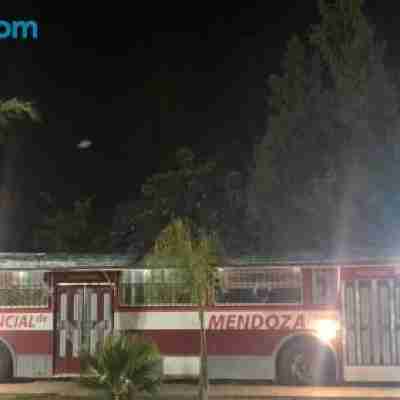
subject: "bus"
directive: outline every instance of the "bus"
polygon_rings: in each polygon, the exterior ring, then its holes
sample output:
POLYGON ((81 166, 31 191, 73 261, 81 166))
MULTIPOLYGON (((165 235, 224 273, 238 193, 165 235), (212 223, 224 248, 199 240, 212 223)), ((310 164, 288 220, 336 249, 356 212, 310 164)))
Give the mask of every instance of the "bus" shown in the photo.
MULTIPOLYGON (((225 260, 218 270, 218 276, 206 313, 206 328, 209 378, 213 380, 269 380, 286 385, 336 384, 342 382, 398 382, 400 378, 400 259, 313 259, 275 260, 259 257, 242 257, 225 260)), ((126 255, 108 254, 100 255, 29 253, 0 253, 0 379, 73 376, 79 373, 79 361, 82 348, 95 352, 100 349, 105 337, 111 334, 142 335, 157 344, 162 356, 162 371, 166 378, 195 378, 200 373, 198 308, 190 302, 190 290, 173 268, 161 270, 145 268, 126 255)))

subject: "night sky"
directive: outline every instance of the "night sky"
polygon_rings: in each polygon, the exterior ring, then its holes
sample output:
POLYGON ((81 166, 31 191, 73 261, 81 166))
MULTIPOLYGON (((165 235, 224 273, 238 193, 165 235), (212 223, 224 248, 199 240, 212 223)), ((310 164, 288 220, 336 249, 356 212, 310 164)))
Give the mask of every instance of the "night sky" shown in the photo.
MULTIPOLYGON (((96 194, 104 207, 111 209, 117 202, 134 196, 146 176, 159 169, 179 145, 189 145, 201 155, 220 153, 232 142, 240 143, 244 150, 249 149, 256 138, 265 132, 265 75, 279 70, 280 61, 288 38, 295 32, 305 33, 310 25, 318 22, 317 2, 312 0, 282 1, 276 2, 258 1, 253 8, 242 9, 217 3, 186 2, 174 7, 173 3, 133 2, 130 10, 125 2, 35 2, 35 6, 23 1, 18 6, 2 5, 1 19, 32 19, 39 23, 39 39, 35 41, 0 40, 1 60, 0 67, 1 97, 20 96, 34 100, 43 116, 43 126, 36 143, 40 150, 38 164, 40 168, 41 188, 68 200, 90 193, 96 194), (94 145, 88 149, 79 151, 76 144, 88 137, 94 145)), ((390 40, 396 40, 396 2, 367 2, 368 12, 379 25, 380 33, 390 40)), ((397 50, 395 42, 388 42, 394 56, 397 50)))

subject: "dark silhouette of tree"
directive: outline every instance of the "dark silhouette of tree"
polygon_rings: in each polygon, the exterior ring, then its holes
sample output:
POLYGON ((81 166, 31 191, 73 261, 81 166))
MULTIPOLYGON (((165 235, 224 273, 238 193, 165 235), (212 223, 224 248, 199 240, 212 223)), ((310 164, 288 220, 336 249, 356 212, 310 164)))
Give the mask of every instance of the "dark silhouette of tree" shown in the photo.
POLYGON ((27 153, 32 141, 32 137, 35 133, 33 124, 40 120, 38 113, 32 103, 14 98, 0 102, 0 138, 2 150, 0 190, 0 251, 23 251, 29 239, 34 203, 30 189, 34 178, 30 175, 32 171, 29 164, 30 158, 27 153))
POLYGON ((42 214, 42 220, 38 225, 34 232, 35 240, 35 247, 37 251, 58 252, 87 253, 106 253, 110 251, 110 230, 108 226, 100 221, 95 211, 92 197, 86 197, 75 201, 71 208, 59 208, 50 197, 47 197, 47 207, 42 214))
POLYGON ((180 148, 176 153, 175 158, 166 165, 163 171, 154 174, 148 178, 142 186, 140 197, 135 201, 131 201, 117 210, 114 223, 114 248, 124 251, 128 250, 139 257, 149 250, 158 234, 175 218, 188 218, 198 227, 218 232, 227 252, 237 252, 246 247, 250 241, 245 228, 245 175, 240 171, 232 169, 219 160, 201 160, 195 157, 194 153, 188 148, 180 148))
POLYGON ((281 75, 269 76, 269 102, 267 132, 255 149, 255 161, 251 176, 248 211, 259 238, 261 252, 286 253, 312 252, 341 254, 351 252, 372 250, 393 245, 398 239, 397 229, 398 185, 394 173, 399 167, 399 108, 397 90, 384 66, 384 44, 375 40, 374 31, 362 11, 362 1, 322 0, 319 4, 321 21, 305 39, 295 36, 290 40, 283 59, 281 75))

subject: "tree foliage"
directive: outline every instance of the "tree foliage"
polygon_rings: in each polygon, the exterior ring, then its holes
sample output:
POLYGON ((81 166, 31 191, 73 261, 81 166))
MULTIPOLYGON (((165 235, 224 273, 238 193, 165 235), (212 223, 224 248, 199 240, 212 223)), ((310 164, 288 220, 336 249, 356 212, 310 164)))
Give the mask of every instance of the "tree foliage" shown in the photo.
POLYGON ((152 246, 159 233, 166 226, 177 217, 188 218, 196 225, 212 231, 217 231, 224 240, 225 247, 231 246, 235 251, 245 246, 244 237, 245 203, 244 199, 245 189, 243 174, 211 159, 201 160, 188 148, 179 148, 171 163, 164 165, 162 170, 149 177, 142 186, 139 198, 129 202, 125 208, 120 208, 116 213, 114 231, 126 232, 125 237, 119 234, 115 239, 116 247, 130 247, 130 251, 139 255, 145 254, 152 246))
POLYGON ((85 197, 74 202, 73 206, 69 208, 61 208, 56 206, 51 198, 47 198, 50 203, 43 216, 42 222, 40 223, 35 231, 36 243, 36 247, 41 250, 56 252, 74 252, 78 253, 87 252, 106 252, 110 250, 110 235, 109 228, 104 224, 100 222, 96 214, 93 201, 94 197, 85 197))
POLYGON ((394 219, 388 218, 398 205, 397 182, 392 173, 399 167, 399 107, 396 88, 384 65, 384 45, 375 39, 374 31, 362 11, 362 1, 320 0, 321 23, 313 28, 306 38, 293 37, 289 42, 282 64, 282 74, 269 79, 269 103, 267 132, 255 149, 255 163, 249 188, 249 213, 260 240, 260 251, 280 253, 307 251, 328 252, 349 251, 387 245, 397 240, 394 219))
POLYGON ((324 63, 329 70, 329 74, 337 90, 342 91, 348 94, 352 94, 364 86, 368 77, 369 58, 371 54, 373 43, 373 33, 369 24, 362 11, 363 0, 337 0, 331 1, 323 0, 319 0, 319 6, 321 17, 321 23, 313 28, 310 38, 310 44, 314 46, 319 52, 324 63))
POLYGON ((176 218, 162 230, 157 238, 151 251, 145 257, 145 265, 151 268, 173 268, 179 270, 183 277, 186 284, 191 287, 192 298, 192 302, 197 305, 206 306, 208 299, 208 294, 213 284, 219 260, 219 255, 218 240, 217 236, 195 228, 192 223, 185 219, 176 218))
POLYGON ((217 267, 220 265, 218 241, 216 235, 194 229, 192 225, 189 221, 177 218, 164 228, 158 237, 151 252, 145 257, 145 265, 150 268, 173 268, 179 271, 185 286, 190 287, 192 291, 192 301, 198 308, 198 314, 200 326, 200 357, 201 361, 200 366, 199 393, 202 400, 206 399, 208 395, 207 343, 205 320, 205 309, 214 293, 214 283, 217 276, 217 267))
POLYGON ((37 110, 32 102, 28 101, 21 100, 17 98, 10 98, 12 99, 4 100, 0 101, 0 116, 1 138, 3 142, 7 134, 7 129, 13 121, 29 120, 37 122, 41 120, 37 110))

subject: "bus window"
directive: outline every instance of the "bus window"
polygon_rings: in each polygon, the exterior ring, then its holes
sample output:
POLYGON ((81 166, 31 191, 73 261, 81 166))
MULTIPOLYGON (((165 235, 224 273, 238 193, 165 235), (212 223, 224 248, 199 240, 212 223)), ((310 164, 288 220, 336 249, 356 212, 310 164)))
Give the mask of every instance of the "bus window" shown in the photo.
POLYGON ((190 304, 191 300, 191 288, 184 284, 182 277, 182 272, 172 268, 170 269, 151 269, 145 270, 123 271, 120 282, 120 301, 122 305, 132 306, 147 305, 169 305, 190 304))
POLYGON ((48 302, 49 290, 44 278, 45 276, 44 272, 36 271, 0 271, 0 307, 48 307, 48 302))
POLYGON ((123 271, 120 281, 119 290, 120 288, 120 300, 121 304, 126 305, 140 305, 144 304, 144 271, 138 270, 140 271, 123 271))
POLYGON ((233 304, 250 304, 254 303, 267 304, 298 304, 302 302, 302 276, 300 268, 281 268, 277 269, 265 268, 236 268, 222 271, 221 285, 218 289, 216 299, 218 303, 233 304))
POLYGON ((320 305, 331 304, 335 304, 337 299, 337 269, 318 269, 313 270, 312 281, 312 294, 313 304, 320 305))

